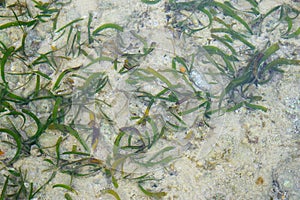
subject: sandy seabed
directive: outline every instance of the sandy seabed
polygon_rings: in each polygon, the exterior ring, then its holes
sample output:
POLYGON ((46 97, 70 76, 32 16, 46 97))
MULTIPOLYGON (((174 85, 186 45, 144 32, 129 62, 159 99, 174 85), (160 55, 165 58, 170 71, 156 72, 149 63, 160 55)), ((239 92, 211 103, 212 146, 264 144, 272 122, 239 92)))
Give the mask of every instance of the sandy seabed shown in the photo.
MULTIPOLYGON (((263 100, 258 103, 268 108, 267 112, 242 108, 236 111, 220 115, 215 114, 208 122, 210 127, 193 129, 194 133, 190 140, 176 138, 176 159, 165 165, 150 169, 144 169, 159 180, 157 185, 149 185, 156 191, 164 191, 167 195, 162 199, 196 200, 213 199, 217 200, 258 199, 287 199, 296 200, 300 199, 300 75, 299 66, 281 66, 285 73, 277 75, 267 84, 257 86, 257 93, 263 95, 263 100)), ((115 23, 125 28, 122 34, 125 43, 132 44, 124 48, 128 50, 134 49, 136 41, 132 40, 131 30, 147 39, 147 43, 155 42, 155 50, 142 61, 139 67, 144 68, 162 69, 171 68, 172 59, 175 55, 185 57, 196 51, 198 45, 204 45, 208 43, 210 35, 209 30, 202 30, 201 37, 197 36, 189 37, 175 31, 167 26, 166 10, 164 0, 151 6, 136 0, 91 0, 87 1, 73 0, 70 4, 64 7, 58 22, 58 28, 70 21, 81 17, 87 19, 91 12, 99 24, 115 23)), ((107 112, 112 116, 117 128, 128 126, 128 110, 133 109, 131 104, 127 102, 124 91, 126 75, 121 76, 109 65, 98 65, 91 70, 101 70, 109 75, 111 91, 105 94, 105 100, 113 106, 107 112)), ((72 185, 78 194, 72 194, 72 199, 115 199, 111 195, 100 192, 112 185, 101 172, 91 177, 74 178, 72 185)), ((20 160, 14 164, 15 168, 22 167, 23 171, 27 169, 32 181, 46 181, 49 174, 41 172, 48 167, 41 156, 37 158, 34 154, 20 160)), ((266 38, 272 42, 278 41, 282 44, 280 54, 284 55, 291 51, 296 52, 293 59, 300 59, 300 48, 299 37, 288 41, 282 40, 275 34, 263 35, 258 38, 251 37, 251 41, 260 48, 264 47, 266 38)), ((122 199, 152 199, 141 192, 136 183, 126 179, 119 179, 119 188, 113 188, 122 199)), ((55 183, 69 183, 70 177, 65 174, 60 174, 43 190, 34 199, 63 199, 65 191, 51 186, 55 183)), ((95 49, 94 54, 98 51, 104 56, 114 56, 120 50, 114 46, 115 37, 106 37, 103 41, 103 49, 95 49)), ((104 136, 93 153, 95 157, 102 158, 110 152, 111 145, 104 142, 114 137, 113 135, 104 136)), ((265 13, 277 5, 281 5, 282 1, 263 0, 259 5, 260 12, 265 13)), ((209 82, 216 81, 220 84, 208 89, 217 96, 227 80, 217 79, 212 80, 208 78, 209 82)), ((78 59, 65 65, 69 67, 79 64, 85 65, 87 61, 78 59)), ((57 137, 48 137, 40 139, 45 143, 55 144, 57 137)), ((290 4, 300 9, 300 3, 286 0, 285 4, 290 4)), ((144 86, 149 90, 156 91, 156 85, 144 86)), ((201 73, 208 73, 209 67, 200 69, 201 73)), ((243 5, 243 1, 231 1, 238 4, 243 5)), ((159 113, 159 107, 154 107, 155 111, 159 113)), ((44 48, 45 42, 39 51, 44 48)), ((71 147, 72 141, 69 141, 71 147)))

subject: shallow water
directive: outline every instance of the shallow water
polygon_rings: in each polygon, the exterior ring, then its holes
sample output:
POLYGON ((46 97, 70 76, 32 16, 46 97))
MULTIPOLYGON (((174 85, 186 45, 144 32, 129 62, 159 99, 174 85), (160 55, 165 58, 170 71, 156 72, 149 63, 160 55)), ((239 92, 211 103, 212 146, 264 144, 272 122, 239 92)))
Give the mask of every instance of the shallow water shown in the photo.
MULTIPOLYGON (((137 185, 143 186, 158 196, 163 192, 162 199, 300 199, 299 125, 300 96, 299 65, 283 65, 284 74, 274 73, 273 79, 265 84, 253 84, 249 87, 250 95, 264 97, 255 103, 267 107, 267 112, 249 109, 244 106, 232 112, 215 111, 209 119, 204 117, 206 107, 195 108, 203 103, 210 102, 213 111, 230 104, 229 95, 225 96, 221 104, 219 100, 230 81, 229 77, 222 76, 216 67, 216 63, 222 63, 222 57, 210 55, 202 46, 216 46, 229 53, 230 51, 214 38, 211 34, 219 34, 204 26, 209 23, 209 17, 202 12, 181 11, 168 6, 168 1, 161 1, 157 4, 149 5, 137 0, 102 1, 92 0, 88 3, 76 0, 62 7, 57 23, 56 34, 51 34, 51 27, 48 23, 38 25, 35 31, 30 32, 27 45, 25 51, 32 61, 40 54, 55 49, 58 66, 53 68, 40 64, 39 69, 53 79, 50 85, 45 85, 45 95, 47 89, 58 95, 69 95, 72 105, 68 113, 64 118, 64 124, 72 123, 87 145, 91 158, 59 169, 52 165, 43 159, 56 160, 59 137, 62 137, 60 152, 69 152, 75 150, 85 152, 85 147, 73 134, 49 127, 39 139, 39 144, 45 152, 39 152, 36 145, 32 145, 28 155, 23 155, 11 166, 7 166, 7 160, 11 159, 17 150, 10 145, 1 141, 1 170, 0 184, 4 184, 9 167, 27 172, 26 188, 32 181, 36 189, 48 180, 52 172, 57 171, 56 176, 33 198, 38 199, 63 199, 67 192, 74 199, 114 199, 109 189, 114 191, 123 199, 151 199, 137 185), (73 27, 81 37, 81 47, 89 56, 78 55, 79 49, 66 44, 69 34, 60 35, 59 28, 79 18, 73 27), (84 164, 89 165, 99 165, 101 169, 87 177, 73 177, 63 172, 84 164), (89 19, 93 20, 90 25, 92 32, 102 24, 113 23, 123 27, 122 32, 114 26, 94 35, 92 43, 88 37, 89 19), (70 68, 76 70, 71 72, 56 86, 54 80, 58 80, 61 73, 70 68), (199 27, 203 29, 189 36, 186 27, 199 27), (98 92, 92 93, 101 81, 105 81, 107 77, 108 83, 98 92), (56 184, 70 185, 75 191, 60 187, 52 187, 56 184), (116 148, 118 136, 124 148, 116 148), (137 178, 149 174, 149 180, 137 178), (182 58, 187 67, 179 59, 174 61, 175 56, 182 58), (189 20, 181 24, 179 22, 188 16, 189 20), (69 59, 59 59, 57 55, 65 56, 69 59), (135 153, 134 147, 143 149, 135 153), (113 174, 113 178, 108 175, 108 171, 113 174), (117 179, 118 188, 113 179, 117 179), (117 71, 114 65, 115 60, 117 64, 117 71), (121 139, 122 130, 125 134, 121 139)), ((266 63, 279 56, 291 59, 299 59, 299 36, 287 39, 281 37, 282 30, 287 27, 284 22, 274 26, 278 12, 273 13, 259 28, 253 26, 253 35, 247 33, 244 25, 222 13, 222 9, 217 10, 215 16, 245 35, 258 51, 263 51, 268 45, 278 43, 281 48, 266 63)), ((25 107, 38 116, 44 124, 57 103, 52 101, 38 101, 25 107)), ((241 41, 234 41, 232 46, 240 60, 233 65, 237 73, 243 73, 238 70, 247 65, 251 51, 247 45, 241 41)), ((0 32, 1 40, 12 45, 20 45, 22 31, 8 29, 0 32)), ((20 127, 20 118, 14 122, 26 137, 33 136, 37 128, 33 119, 28 121, 24 127, 20 127)), ((256 8, 263 14, 283 2, 264 0, 256 8)), ((250 11, 251 5, 246 1, 231 1, 239 10, 250 11)), ((31 94, 35 89, 35 82, 31 82, 22 90, 15 90, 21 95, 31 94)), ((17 88, 27 80, 7 76, 13 88, 17 88)), ((80 159, 77 155, 61 154, 62 162, 80 159)), ((11 62, 12 72, 23 72, 20 62, 11 62)), ((11 127, 7 119, 1 115, 1 127, 11 127)), ((294 8, 300 9, 299 2, 283 1, 294 8)), ((233 102, 240 102, 246 98, 235 93, 233 102)), ((299 20, 294 20, 293 31, 299 27, 299 20)), ((9 135, 1 134, 1 140, 9 140, 9 135)), ((214 21, 213 28, 219 28, 223 25, 214 21)), ((244 14, 246 21, 250 23, 251 15, 244 14)), ((89 172, 93 169, 86 167, 79 172, 89 172)), ((33 2, 27 1, 29 8, 34 9, 33 2)), ((10 5, 14 1, 7 1, 6 5, 10 5)))

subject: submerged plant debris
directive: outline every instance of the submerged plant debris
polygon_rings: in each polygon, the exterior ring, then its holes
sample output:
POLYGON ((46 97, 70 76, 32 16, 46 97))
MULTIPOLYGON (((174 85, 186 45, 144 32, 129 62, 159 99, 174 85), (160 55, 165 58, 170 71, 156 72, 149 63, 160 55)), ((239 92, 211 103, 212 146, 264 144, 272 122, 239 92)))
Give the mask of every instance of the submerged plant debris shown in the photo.
MULTIPOLYGON (((203 0, 199 1, 159 0, 149 0, 133 1, 143 10, 132 10, 130 15, 119 21, 107 20, 103 8, 112 9, 116 2, 106 1, 98 4, 99 12, 87 12, 83 15, 71 11, 78 1, 50 0, 40 1, 12 0, 0 2, 0 175, 0 199, 81 199, 87 195, 91 198, 138 199, 145 197, 152 199, 183 199, 225 199, 224 194, 216 192, 212 195, 187 194, 183 197, 178 194, 172 194, 172 177, 178 173, 173 166, 184 157, 201 170, 201 175, 208 176, 219 165, 218 160, 229 161, 232 149, 223 149, 215 155, 208 154, 203 163, 194 155, 185 153, 204 148, 197 153, 205 157, 221 133, 211 134, 219 125, 211 123, 216 118, 245 110, 249 113, 267 112, 273 108, 269 106, 261 89, 281 82, 280 78, 290 66, 300 66, 299 45, 294 45, 300 36, 300 5, 296 3, 280 3, 263 13, 261 3, 255 0, 233 1, 203 0), (91 194, 85 194, 77 183, 91 179, 98 188, 91 194), (127 183, 135 185, 134 194, 122 189, 127 183), (155 9, 163 13, 163 19, 153 19, 155 9), (39 166, 25 167, 32 159, 38 160, 39 166), (157 20, 164 28, 164 32, 156 32, 157 20), (167 186, 163 179, 171 180, 167 186), (167 35, 168 39, 160 39, 167 35), (56 197, 50 196, 58 192, 56 197)), ((295 190, 296 186, 281 188, 278 177, 272 176, 268 187, 273 189, 264 198, 285 199, 290 194, 293 200, 300 196, 295 190)), ((257 136, 252 136, 250 128, 245 124, 245 135, 247 144, 256 145, 259 140, 257 136)), ((257 186, 264 185, 267 177, 255 178, 257 186)), ((299 132, 295 140, 299 142, 299 132)), ((297 116, 293 113, 295 124, 297 116)), ((125 10, 124 15, 130 11, 125 10)))

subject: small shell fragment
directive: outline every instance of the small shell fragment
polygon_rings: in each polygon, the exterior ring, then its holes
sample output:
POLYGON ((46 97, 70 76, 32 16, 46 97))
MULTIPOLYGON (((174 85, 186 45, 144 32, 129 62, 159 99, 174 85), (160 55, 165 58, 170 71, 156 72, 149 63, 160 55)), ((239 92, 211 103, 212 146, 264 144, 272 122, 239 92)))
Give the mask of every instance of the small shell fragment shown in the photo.
POLYGON ((209 91, 211 87, 209 83, 207 83, 206 79, 205 81, 205 77, 202 74, 197 71, 193 69, 190 73, 189 76, 190 80, 193 82, 196 87, 203 91, 209 91))

